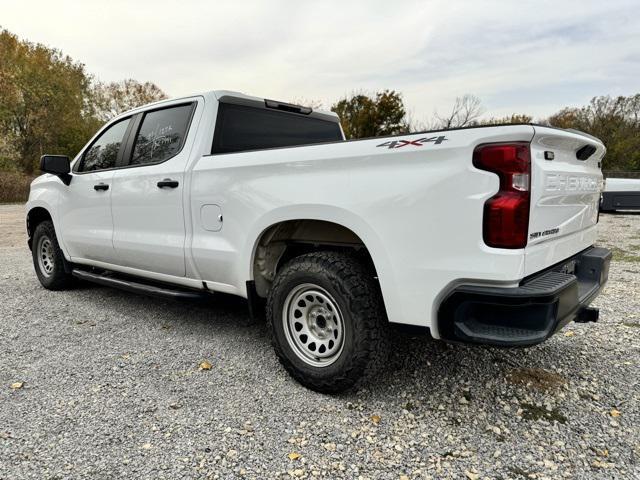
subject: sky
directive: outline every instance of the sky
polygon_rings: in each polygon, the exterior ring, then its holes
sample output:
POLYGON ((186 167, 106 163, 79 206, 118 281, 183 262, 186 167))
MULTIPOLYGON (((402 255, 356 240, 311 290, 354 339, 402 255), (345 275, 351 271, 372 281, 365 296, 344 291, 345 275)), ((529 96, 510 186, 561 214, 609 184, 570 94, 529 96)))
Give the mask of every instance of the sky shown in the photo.
POLYGON ((473 94, 481 99, 487 118, 525 112, 539 119, 567 106, 581 106, 597 95, 627 95, 640 93, 640 0, 574 1, 553 0, 396 1, 270 0, 144 0, 130 1, 0 0, 0 25, 23 38, 54 47, 86 65, 86 70, 105 82, 129 78, 157 83, 172 98, 215 89, 226 89, 283 101, 320 102, 326 106, 356 91, 372 92, 387 88, 401 92, 410 115, 415 121, 428 121, 435 112, 446 114, 458 95, 473 94))

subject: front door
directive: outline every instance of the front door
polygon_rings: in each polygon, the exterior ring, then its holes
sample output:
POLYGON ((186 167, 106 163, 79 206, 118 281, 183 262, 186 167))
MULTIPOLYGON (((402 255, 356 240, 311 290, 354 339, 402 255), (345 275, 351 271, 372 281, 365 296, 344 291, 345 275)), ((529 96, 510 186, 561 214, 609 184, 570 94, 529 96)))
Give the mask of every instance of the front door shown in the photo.
POLYGON ((112 183, 118 156, 122 154, 123 140, 131 119, 127 118, 109 126, 86 148, 81 157, 74 166, 71 181, 67 188, 62 190, 60 202, 60 216, 62 240, 72 258, 114 263, 115 253, 112 240, 113 226, 111 207, 112 183))

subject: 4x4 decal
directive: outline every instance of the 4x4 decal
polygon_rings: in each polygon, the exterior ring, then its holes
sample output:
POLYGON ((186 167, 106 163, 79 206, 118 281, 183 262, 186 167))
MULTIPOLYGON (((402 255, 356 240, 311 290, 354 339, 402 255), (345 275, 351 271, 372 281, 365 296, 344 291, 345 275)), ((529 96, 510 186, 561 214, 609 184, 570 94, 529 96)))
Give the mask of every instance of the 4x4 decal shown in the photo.
POLYGON ((385 142, 376 146, 377 147, 398 148, 403 147, 409 145, 421 147, 426 143, 430 143, 433 142, 436 146, 447 140, 445 136, 437 136, 435 137, 426 137, 414 140, 404 140, 402 139, 390 141, 385 142))

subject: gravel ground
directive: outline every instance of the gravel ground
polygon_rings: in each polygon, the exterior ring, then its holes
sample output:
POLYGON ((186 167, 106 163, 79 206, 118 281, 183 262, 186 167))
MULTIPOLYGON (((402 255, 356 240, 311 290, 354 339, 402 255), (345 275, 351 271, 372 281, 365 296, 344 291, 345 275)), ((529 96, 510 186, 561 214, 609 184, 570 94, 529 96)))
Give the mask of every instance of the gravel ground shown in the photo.
POLYGON ((638 368, 640 357, 640 215, 602 215, 600 243, 616 250, 609 283, 594 305, 602 310, 599 324, 572 324, 542 346, 521 350, 452 346, 425 338, 395 333, 394 354, 388 367, 373 384, 355 393, 327 397, 307 390, 291 380, 274 358, 264 325, 250 321, 244 302, 221 296, 212 305, 161 301, 92 285, 61 293, 45 291, 37 282, 25 243, 22 206, 0 206, 0 479, 35 478, 397 478, 539 479, 550 478, 640 479, 640 394, 638 368), (198 368, 203 360, 212 364, 210 369, 198 368))

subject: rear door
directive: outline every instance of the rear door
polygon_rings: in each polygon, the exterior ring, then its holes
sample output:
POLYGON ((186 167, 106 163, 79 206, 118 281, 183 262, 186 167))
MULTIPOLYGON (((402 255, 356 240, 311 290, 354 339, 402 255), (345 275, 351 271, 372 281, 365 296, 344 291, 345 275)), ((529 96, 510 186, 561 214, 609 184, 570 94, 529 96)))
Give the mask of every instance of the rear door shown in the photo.
POLYGON ((112 209, 114 228, 113 243, 116 252, 117 264, 146 271, 177 276, 185 276, 185 224, 183 200, 184 193, 185 171, 195 133, 195 127, 190 129, 198 103, 194 100, 166 106, 141 113, 136 117, 129 143, 125 151, 123 168, 116 171, 113 178, 112 209))
POLYGON ((534 138, 531 143, 531 203, 528 244, 526 248, 525 273, 529 275, 554 264, 594 244, 596 240, 596 225, 598 218, 598 210, 602 184, 601 161, 605 151, 604 145, 596 138, 577 132, 536 126, 534 138))

